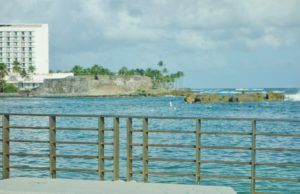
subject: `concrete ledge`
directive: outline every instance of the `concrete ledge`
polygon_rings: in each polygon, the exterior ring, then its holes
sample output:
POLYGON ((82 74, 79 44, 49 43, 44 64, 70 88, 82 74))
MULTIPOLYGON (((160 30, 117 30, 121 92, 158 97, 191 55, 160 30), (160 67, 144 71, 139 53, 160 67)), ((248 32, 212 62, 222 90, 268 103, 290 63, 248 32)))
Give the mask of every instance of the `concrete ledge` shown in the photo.
POLYGON ((228 187, 201 186, 197 185, 188 185, 170 184, 148 183, 125 182, 121 181, 108 181, 86 180, 57 179, 28 178, 11 178, 13 179, 0 180, 0 194, 237 194, 232 188, 228 187))

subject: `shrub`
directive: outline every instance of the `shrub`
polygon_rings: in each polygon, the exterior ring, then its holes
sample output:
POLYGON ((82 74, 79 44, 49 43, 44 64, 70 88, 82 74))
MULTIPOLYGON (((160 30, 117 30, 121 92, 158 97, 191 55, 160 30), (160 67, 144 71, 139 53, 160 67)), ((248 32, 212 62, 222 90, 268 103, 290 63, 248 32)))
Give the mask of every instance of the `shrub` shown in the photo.
POLYGON ((14 84, 6 83, 4 87, 4 93, 16 93, 17 92, 17 88, 14 84))

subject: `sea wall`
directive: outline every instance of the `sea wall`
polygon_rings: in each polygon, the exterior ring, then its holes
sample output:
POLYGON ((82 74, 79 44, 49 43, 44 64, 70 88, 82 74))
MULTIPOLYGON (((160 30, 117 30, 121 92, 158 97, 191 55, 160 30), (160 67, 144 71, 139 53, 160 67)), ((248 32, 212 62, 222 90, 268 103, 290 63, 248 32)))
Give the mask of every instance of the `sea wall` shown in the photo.
POLYGON ((67 78, 59 79, 46 79, 41 87, 38 88, 31 91, 30 96, 103 96, 124 95, 128 95, 133 94, 140 90, 147 90, 152 88, 152 82, 150 78, 145 76, 129 76, 131 77, 123 76, 96 76, 98 77, 90 76, 72 76, 67 78))

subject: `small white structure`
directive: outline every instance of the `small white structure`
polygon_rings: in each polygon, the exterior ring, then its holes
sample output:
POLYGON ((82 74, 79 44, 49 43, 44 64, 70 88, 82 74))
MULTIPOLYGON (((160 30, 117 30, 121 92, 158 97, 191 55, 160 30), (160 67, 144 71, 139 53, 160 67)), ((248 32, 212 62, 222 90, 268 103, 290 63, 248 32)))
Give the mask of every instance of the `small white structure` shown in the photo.
POLYGON ((8 83, 11 83, 17 86, 20 90, 24 90, 36 88, 42 85, 44 80, 47 79, 60 79, 65 78, 70 76, 74 76, 74 74, 72 73, 59 73, 41 74, 37 74, 29 75, 23 78, 19 75, 14 73, 10 73, 9 76, 6 76, 5 79, 8 83))
POLYGON ((0 180, 0 194, 19 194, 23 193, 30 194, 237 194, 232 188, 228 187, 211 186, 191 185, 170 184, 148 183, 125 182, 119 181, 103 181, 81 180, 59 179, 52 179, 30 178, 14 178, 12 179, 0 180))
POLYGON ((21 63, 21 68, 27 70, 30 65, 35 66, 36 69, 35 74, 49 74, 49 51, 48 24, 0 24, 0 63, 5 63, 8 67, 9 71, 12 71, 14 61, 21 63))

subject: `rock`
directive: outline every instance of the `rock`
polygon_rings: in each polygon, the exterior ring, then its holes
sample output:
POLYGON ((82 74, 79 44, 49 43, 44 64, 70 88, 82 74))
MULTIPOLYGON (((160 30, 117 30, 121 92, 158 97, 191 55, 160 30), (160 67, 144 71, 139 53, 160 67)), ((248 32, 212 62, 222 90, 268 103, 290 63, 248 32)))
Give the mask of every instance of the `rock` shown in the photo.
POLYGON ((241 92, 243 93, 237 95, 231 96, 221 96, 217 94, 210 94, 200 95, 192 94, 186 95, 185 100, 186 102, 191 103, 198 103, 196 102, 203 103, 215 103, 234 102, 257 102, 269 100, 272 101, 280 100, 284 100, 284 94, 280 93, 276 93, 270 92, 266 95, 265 94, 261 92, 255 93, 249 93, 241 92))
POLYGON ((277 101, 284 100, 285 97, 283 93, 280 93, 268 92, 265 98, 267 99, 265 100, 273 101, 277 101))
POLYGON ((244 93, 237 95, 238 102, 253 102, 264 101, 265 99, 265 95, 262 93, 244 93))
POLYGON ((227 102, 229 101, 229 97, 227 96, 221 96, 214 94, 208 94, 204 95, 197 95, 195 98, 195 102, 207 103, 220 102, 227 102))
POLYGON ((192 94, 188 94, 190 95, 185 96, 184 101, 188 103, 192 103, 196 102, 196 95, 192 94))
POLYGON ((230 96, 228 100, 228 102, 238 102, 238 98, 234 96, 230 96))

